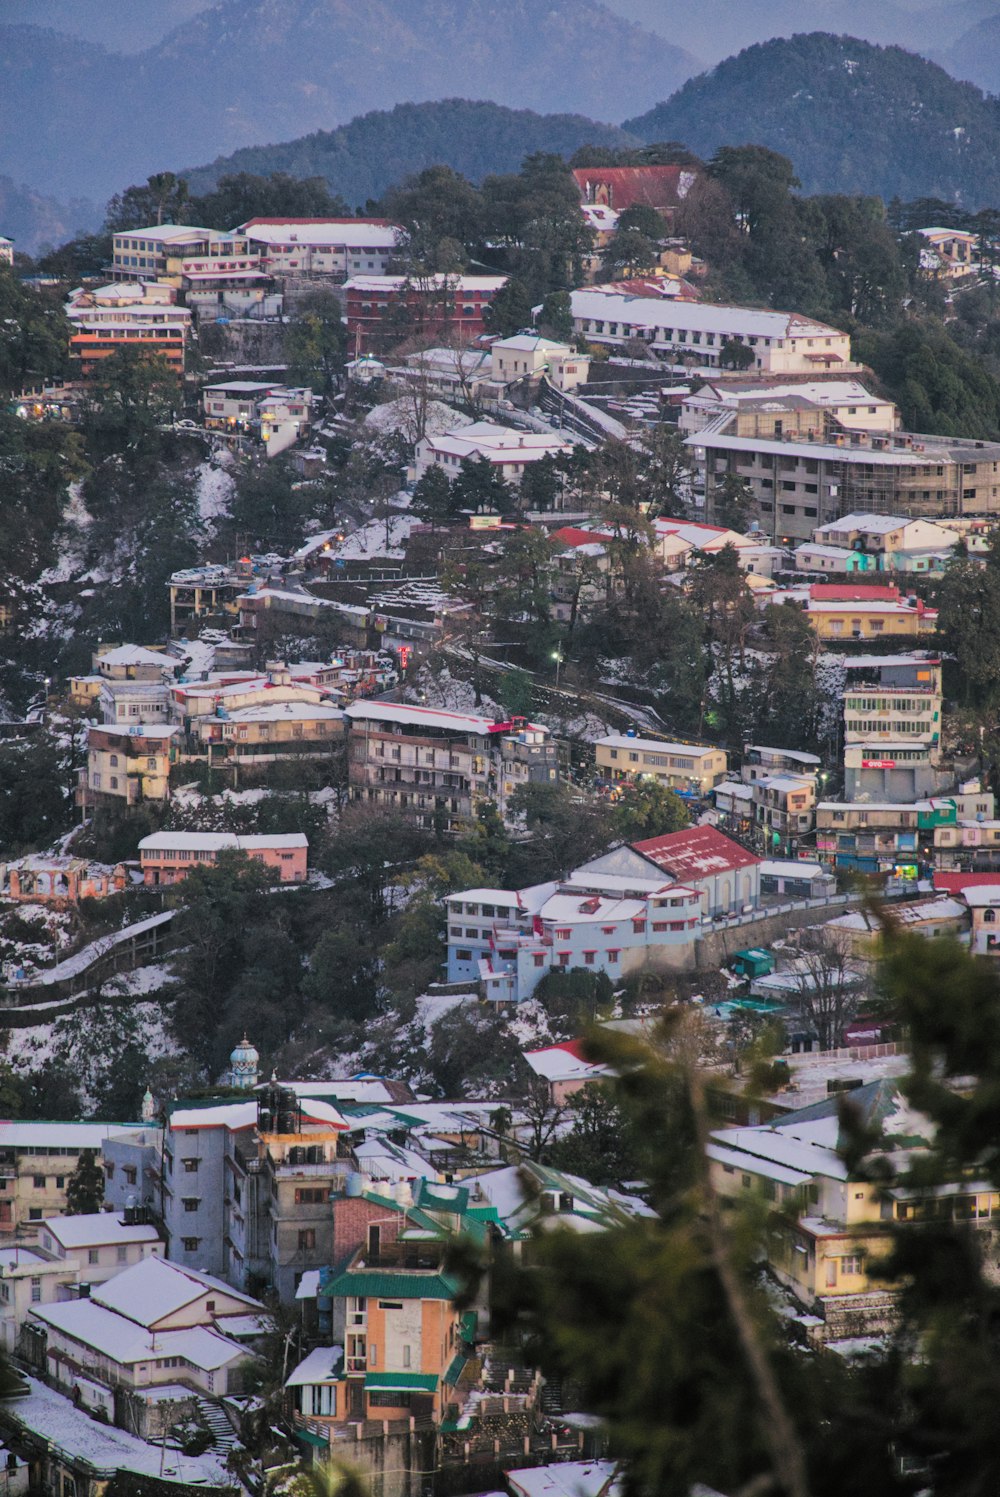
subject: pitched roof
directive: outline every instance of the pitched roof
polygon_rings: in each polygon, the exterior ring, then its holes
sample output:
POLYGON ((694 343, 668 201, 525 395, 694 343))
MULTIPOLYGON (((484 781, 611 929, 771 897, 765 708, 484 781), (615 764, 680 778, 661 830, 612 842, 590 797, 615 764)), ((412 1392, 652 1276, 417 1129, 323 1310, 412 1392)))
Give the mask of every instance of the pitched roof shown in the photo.
POLYGON ((132 1322, 148 1327, 210 1292, 223 1295, 258 1310, 263 1308, 260 1302, 213 1277, 190 1269, 185 1269, 158 1257, 149 1257, 135 1264, 91 1291, 91 1302, 99 1304, 132 1322))
POLYGON ((582 197, 586 200, 590 195, 588 187, 602 187, 609 190, 613 200, 611 205, 619 213, 638 203, 659 209, 678 207, 700 174, 691 168, 678 165, 645 165, 628 167, 585 167, 572 170, 582 197))
POLYGON ((759 865, 762 859, 710 826, 697 826, 688 829, 632 843, 633 850, 657 866, 688 882, 726 872, 759 865))
POLYGON ((338 1297, 351 1296, 365 1298, 375 1297, 454 1300, 459 1291, 458 1280, 445 1274, 416 1271, 393 1272, 360 1267, 348 1270, 320 1289, 320 1297, 338 1297))

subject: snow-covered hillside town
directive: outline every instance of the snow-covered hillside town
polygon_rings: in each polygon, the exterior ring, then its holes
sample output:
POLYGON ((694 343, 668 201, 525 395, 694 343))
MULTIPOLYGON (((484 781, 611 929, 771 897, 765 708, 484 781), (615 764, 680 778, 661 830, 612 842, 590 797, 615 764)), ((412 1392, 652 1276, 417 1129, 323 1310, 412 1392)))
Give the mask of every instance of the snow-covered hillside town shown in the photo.
MULTIPOLYGON (((941 3, 903 6, 924 42, 895 46, 898 6, 873 41, 813 31, 815 4, 788 39, 748 17, 732 58, 685 51, 694 20, 678 10, 668 39, 634 0, 353 8, 288 0, 175 0, 94 21, 47 1, 3 28, 26 183, 57 150, 71 163, 99 136, 116 186, 105 208, 16 185, 0 160, 0 986, 0 1446, 9 1497, 603 1497, 970 1497, 995 1490, 1000 1187, 996 1097, 1000 1065, 1000 197, 993 97, 947 73, 996 52, 997 6, 966 7, 973 44, 941 3), (93 81, 129 102, 133 131, 105 128, 93 81), (26 38, 32 43, 33 133, 20 131, 26 38), (647 113, 614 125, 619 75, 647 113), (644 54, 679 78, 645 100, 644 54), (56 129, 75 88, 94 128, 56 129), (579 59, 597 43, 607 109, 579 59), (376 74, 392 111, 369 108, 376 74), (523 91, 487 102, 508 75, 523 91)), ((708 4, 699 34, 733 35, 730 8, 708 4)))

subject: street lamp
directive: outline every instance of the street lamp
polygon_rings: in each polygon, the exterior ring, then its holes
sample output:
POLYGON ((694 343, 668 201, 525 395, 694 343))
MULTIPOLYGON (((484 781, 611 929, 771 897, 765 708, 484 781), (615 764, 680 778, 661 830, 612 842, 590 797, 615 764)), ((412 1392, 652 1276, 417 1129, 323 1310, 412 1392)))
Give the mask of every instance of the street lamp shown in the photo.
POLYGON ((561 649, 556 649, 552 654, 552 658, 556 663, 556 680, 555 684, 557 692, 559 688, 560 670, 563 661, 563 657, 561 653, 561 649))

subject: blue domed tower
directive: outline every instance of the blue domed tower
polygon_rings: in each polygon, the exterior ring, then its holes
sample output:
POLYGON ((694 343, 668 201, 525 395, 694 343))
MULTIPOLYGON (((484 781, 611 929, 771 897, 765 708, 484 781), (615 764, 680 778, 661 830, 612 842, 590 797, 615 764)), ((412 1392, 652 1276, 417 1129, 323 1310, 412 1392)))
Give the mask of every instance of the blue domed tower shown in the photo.
POLYGON ((259 1076, 259 1054, 245 1033, 241 1040, 231 1053, 230 1060, 230 1083, 234 1088, 251 1089, 257 1084, 259 1076))

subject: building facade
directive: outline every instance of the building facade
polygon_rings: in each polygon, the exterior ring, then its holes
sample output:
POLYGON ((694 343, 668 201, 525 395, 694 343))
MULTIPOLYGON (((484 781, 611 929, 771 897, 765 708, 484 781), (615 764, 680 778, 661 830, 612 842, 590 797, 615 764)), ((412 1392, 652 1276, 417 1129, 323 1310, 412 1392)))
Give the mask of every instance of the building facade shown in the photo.
POLYGON ((454 832, 471 821, 481 800, 490 799, 507 818, 510 798, 519 785, 555 783, 558 777, 558 753, 546 729, 518 717, 501 723, 485 717, 394 703, 357 701, 343 711, 349 723, 348 774, 351 800, 391 807, 427 827, 439 824, 454 832))
POLYGON ((728 770, 726 752, 713 746, 674 743, 619 734, 611 734, 595 741, 595 755, 598 772, 611 781, 651 778, 671 789, 688 793, 706 794, 723 778, 728 770))

